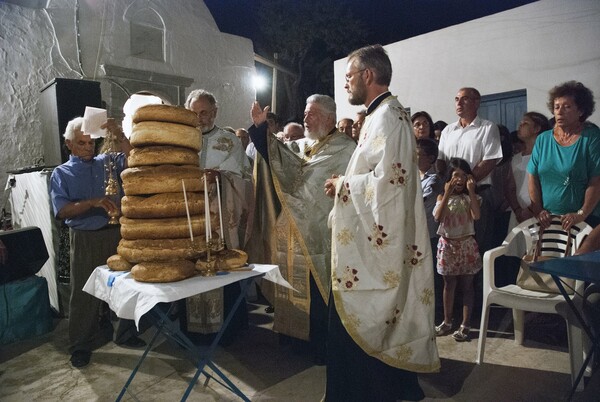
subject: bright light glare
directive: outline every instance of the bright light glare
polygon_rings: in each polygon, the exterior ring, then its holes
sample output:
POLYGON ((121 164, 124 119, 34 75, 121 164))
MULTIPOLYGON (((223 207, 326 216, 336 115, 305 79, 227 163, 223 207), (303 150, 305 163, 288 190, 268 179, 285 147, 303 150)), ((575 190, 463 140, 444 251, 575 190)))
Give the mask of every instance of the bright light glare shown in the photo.
POLYGON ((255 91, 259 92, 263 90, 267 87, 267 83, 266 79, 262 76, 258 75, 254 75, 253 78, 253 84, 255 91))
POLYGON ((125 103, 123 109, 125 116, 122 122, 122 128, 124 133, 127 138, 131 138, 131 134, 133 125, 132 119, 133 115, 138 108, 145 105, 152 104, 162 104, 163 102, 161 98, 153 95, 149 95, 133 94, 125 103))

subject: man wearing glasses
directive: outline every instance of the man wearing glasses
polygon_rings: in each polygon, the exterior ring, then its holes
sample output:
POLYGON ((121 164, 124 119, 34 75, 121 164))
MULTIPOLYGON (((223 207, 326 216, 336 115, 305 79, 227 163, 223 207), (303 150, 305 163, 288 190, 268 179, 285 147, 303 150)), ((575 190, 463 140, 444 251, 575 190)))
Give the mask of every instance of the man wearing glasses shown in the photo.
POLYGON ((330 217, 332 225, 332 291, 329 302, 329 324, 327 377, 325 401, 377 401, 420 400, 424 397, 416 372, 438 372, 440 365, 434 336, 434 288, 431 251, 418 168, 416 162, 416 145, 409 115, 388 89, 393 68, 386 52, 379 44, 355 50, 348 57, 345 86, 351 105, 365 105, 367 110, 359 145, 352 156, 344 176, 334 177, 325 181, 325 191, 335 202, 330 217))
MULTIPOLYGON (((248 217, 252 215, 253 194, 251 165, 240 140, 236 135, 215 125, 218 108, 217 102, 213 94, 203 89, 196 89, 189 94, 184 106, 198 115, 202 136, 202 147, 200 153, 200 168, 204 170, 210 183, 210 195, 211 211, 218 211, 216 184, 216 177, 220 178, 223 228, 226 247, 230 249, 243 249, 250 231, 248 217)), ((208 339, 219 330, 223 319, 223 311, 227 314, 240 292, 239 283, 224 287, 224 298, 220 289, 187 299, 187 331, 209 334, 208 339), (204 309, 198 306, 203 303, 207 303, 204 309)), ((233 341, 234 335, 243 327, 247 326, 247 311, 245 306, 241 304, 222 338, 222 344, 227 344, 233 341)))

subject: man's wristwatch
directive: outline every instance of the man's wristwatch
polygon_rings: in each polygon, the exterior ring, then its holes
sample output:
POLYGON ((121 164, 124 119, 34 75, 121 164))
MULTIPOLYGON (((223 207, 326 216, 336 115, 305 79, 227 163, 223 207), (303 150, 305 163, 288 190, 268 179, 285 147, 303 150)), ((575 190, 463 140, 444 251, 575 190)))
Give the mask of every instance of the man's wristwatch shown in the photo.
POLYGON ((577 215, 582 217, 584 216, 584 212, 583 209, 579 209, 577 212, 577 215))

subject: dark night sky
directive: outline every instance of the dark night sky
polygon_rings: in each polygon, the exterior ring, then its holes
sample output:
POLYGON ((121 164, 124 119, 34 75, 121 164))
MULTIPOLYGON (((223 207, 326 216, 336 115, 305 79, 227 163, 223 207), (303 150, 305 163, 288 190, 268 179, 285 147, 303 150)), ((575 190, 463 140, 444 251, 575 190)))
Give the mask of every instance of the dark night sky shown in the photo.
MULTIPOLYGON (((371 43, 380 43, 384 45, 488 15, 493 14, 533 2, 533 0, 361 0, 339 0, 340 3, 346 4, 356 17, 364 21, 371 32, 371 43)), ((221 31, 253 39, 256 28, 253 17, 254 11, 253 6, 262 0, 204 0, 221 31)), ((289 0, 290 2, 299 1, 329 1, 327 0, 289 0)))

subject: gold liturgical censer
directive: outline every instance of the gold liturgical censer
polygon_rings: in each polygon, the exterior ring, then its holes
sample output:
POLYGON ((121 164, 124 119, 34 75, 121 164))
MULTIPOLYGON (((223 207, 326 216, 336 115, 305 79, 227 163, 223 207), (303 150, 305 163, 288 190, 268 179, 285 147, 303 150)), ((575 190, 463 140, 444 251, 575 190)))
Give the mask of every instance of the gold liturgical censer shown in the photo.
MULTIPOLYGON (((108 154, 108 157, 105 161, 105 195, 111 199, 116 205, 120 205, 119 199, 120 193, 119 184, 117 176, 117 169, 116 165, 117 155, 120 149, 120 141, 112 131, 111 129, 107 129, 107 132, 102 149, 104 153, 108 154)), ((119 224, 119 218, 120 214, 119 210, 109 213, 109 224, 114 225, 119 224)))

